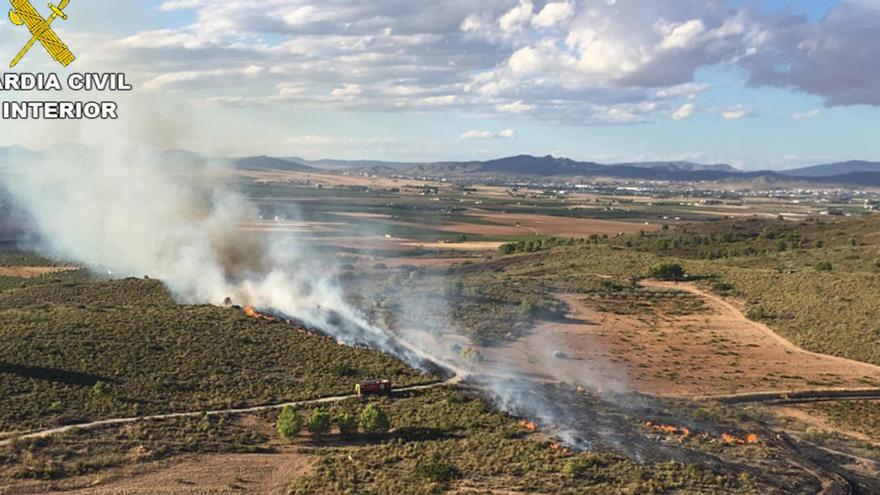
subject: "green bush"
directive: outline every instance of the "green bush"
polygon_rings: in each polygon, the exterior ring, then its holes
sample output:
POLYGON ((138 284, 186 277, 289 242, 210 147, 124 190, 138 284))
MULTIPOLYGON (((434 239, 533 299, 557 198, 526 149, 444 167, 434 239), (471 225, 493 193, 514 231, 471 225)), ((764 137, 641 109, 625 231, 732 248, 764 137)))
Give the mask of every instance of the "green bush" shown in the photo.
POLYGON ((679 263, 665 262, 661 262, 651 267, 650 272, 650 276, 659 280, 674 281, 679 281, 684 280, 685 274, 684 268, 679 263))
POLYGON ((577 478, 581 476, 583 471, 583 466, 579 463, 573 460, 568 460, 564 465, 562 470, 562 474, 566 477, 571 478, 577 478))
POLYGON ((457 467, 450 463, 443 461, 439 454, 435 453, 429 462, 417 464, 415 474, 419 477, 435 483, 449 482, 459 478, 462 475, 457 467))
POLYGON ((759 305, 755 305, 750 308, 749 309, 747 314, 748 318, 754 321, 760 321, 764 319, 766 315, 763 306, 759 305))
POLYGON ((297 436, 303 428, 303 419, 292 406, 286 406, 278 416, 276 423, 276 430, 282 438, 289 440, 297 436))
POLYGON ((91 392, 94 397, 106 397, 109 393, 109 384, 103 381, 99 380, 92 386, 91 392))
POLYGON ((827 261, 823 261, 821 262, 820 262, 815 265, 815 269, 818 271, 832 271, 833 269, 833 264, 827 261))
POLYGON ((350 435, 358 432, 358 420, 354 415, 346 412, 347 413, 342 413, 336 416, 335 421, 341 435, 350 435))
POLYGON ((315 435, 322 435, 326 433, 330 430, 331 422, 331 417, 327 412, 321 409, 314 409, 308 419, 306 425, 309 432, 315 435))
POLYGON ((387 432, 390 428, 390 421, 384 410, 376 403, 371 403, 360 413, 359 423, 362 430, 368 433, 374 434, 387 432))

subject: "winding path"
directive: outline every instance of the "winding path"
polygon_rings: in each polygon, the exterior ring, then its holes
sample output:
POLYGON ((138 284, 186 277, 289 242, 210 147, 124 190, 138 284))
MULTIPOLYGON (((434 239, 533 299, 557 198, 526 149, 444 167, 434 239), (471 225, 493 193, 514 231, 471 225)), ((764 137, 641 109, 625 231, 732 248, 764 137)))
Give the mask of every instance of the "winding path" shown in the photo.
MULTIPOLYGON (((880 388, 872 387, 862 388, 826 388, 768 391, 732 394, 711 394, 688 397, 693 399, 714 400, 730 404, 745 403, 761 403, 790 404, 850 400, 880 400, 880 388)), ((751 320, 732 304, 726 300, 689 283, 678 283, 649 280, 641 283, 646 287, 672 289, 684 291, 702 298, 739 321, 750 325, 789 351, 830 361, 840 366, 873 376, 880 374, 880 366, 850 359, 806 350, 790 342, 765 324, 751 320)))
MULTIPOLYGON (((44 438, 74 430, 91 429, 108 426, 134 423, 140 421, 196 417, 205 415, 212 416, 231 414, 246 414, 281 409, 288 406, 297 407, 311 405, 333 403, 351 399, 358 398, 357 394, 349 394, 275 404, 238 408, 172 413, 141 416, 134 417, 106 419, 87 423, 76 424, 42 430, 37 430, 0 440, 0 446, 10 445, 14 438, 23 440, 44 438)), ((431 389, 460 382, 459 377, 455 376, 449 380, 395 389, 395 392, 407 392, 431 389)))
POLYGON ((647 287, 660 287, 685 291, 706 299, 713 303, 737 319, 748 323, 760 330, 788 349, 793 351, 836 361, 842 365, 853 366, 880 373, 880 366, 841 357, 809 351, 797 346, 786 339, 765 324, 750 319, 731 303, 719 296, 706 291, 690 283, 679 283, 651 281, 646 281, 642 284, 647 287))

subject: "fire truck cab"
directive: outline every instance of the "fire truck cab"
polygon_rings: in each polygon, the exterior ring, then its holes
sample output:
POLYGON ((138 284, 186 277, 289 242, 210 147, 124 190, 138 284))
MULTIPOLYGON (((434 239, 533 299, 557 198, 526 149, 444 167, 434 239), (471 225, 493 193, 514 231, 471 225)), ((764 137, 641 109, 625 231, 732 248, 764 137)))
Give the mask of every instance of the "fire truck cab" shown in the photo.
POLYGON ((390 394, 392 391, 392 383, 388 380, 369 380, 355 384, 355 393, 360 396, 369 395, 375 395, 390 394))

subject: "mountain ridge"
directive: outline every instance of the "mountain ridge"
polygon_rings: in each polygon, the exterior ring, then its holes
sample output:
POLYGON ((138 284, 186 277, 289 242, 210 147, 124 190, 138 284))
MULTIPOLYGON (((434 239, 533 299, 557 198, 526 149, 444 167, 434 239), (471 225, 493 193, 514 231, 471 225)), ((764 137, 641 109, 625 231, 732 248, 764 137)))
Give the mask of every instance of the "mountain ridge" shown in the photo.
MULTIPOLYGON (((544 178, 555 177, 579 178, 596 177, 633 180, 676 181, 754 180, 760 178, 779 181, 798 181, 822 184, 841 184, 880 187, 880 162, 854 160, 815 165, 782 171, 770 170, 745 171, 724 163, 709 164, 681 161, 624 162, 605 164, 592 161, 581 161, 550 155, 536 156, 525 153, 488 160, 420 162, 402 162, 375 160, 350 160, 330 159, 310 160, 295 156, 281 157, 258 155, 224 159, 240 170, 275 170, 311 173, 346 171, 390 175, 394 174, 451 178, 522 177, 544 178)), ((15 160, 25 160, 44 154, 19 146, 0 147, 0 166, 15 160)), ((170 159, 190 162, 211 159, 197 153, 176 149, 162 152, 170 159)))

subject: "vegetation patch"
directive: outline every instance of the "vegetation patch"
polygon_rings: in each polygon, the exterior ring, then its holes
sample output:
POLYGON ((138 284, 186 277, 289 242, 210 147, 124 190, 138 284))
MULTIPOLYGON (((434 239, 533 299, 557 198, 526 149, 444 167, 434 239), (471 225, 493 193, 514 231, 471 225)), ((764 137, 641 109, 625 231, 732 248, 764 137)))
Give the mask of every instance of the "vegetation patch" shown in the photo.
POLYGON ((0 394, 9 399, 0 403, 0 431, 28 430, 89 421, 111 417, 127 417, 160 413, 194 411, 276 403, 350 393, 355 382, 377 377, 389 378, 401 386, 434 381, 389 356, 372 350, 343 347, 331 339, 302 333, 290 325, 249 318, 235 308, 176 305, 159 281, 130 279, 115 281, 77 281, 44 284, 0 293, 0 394))

